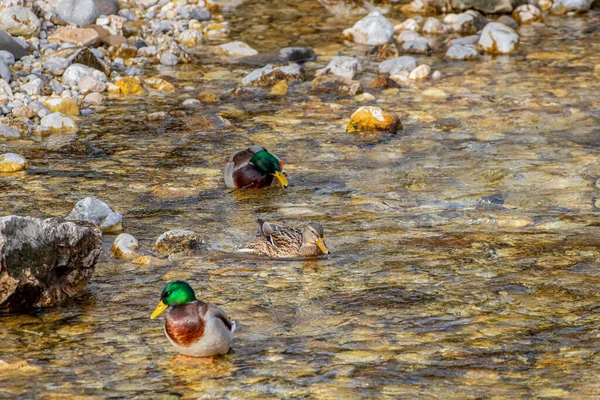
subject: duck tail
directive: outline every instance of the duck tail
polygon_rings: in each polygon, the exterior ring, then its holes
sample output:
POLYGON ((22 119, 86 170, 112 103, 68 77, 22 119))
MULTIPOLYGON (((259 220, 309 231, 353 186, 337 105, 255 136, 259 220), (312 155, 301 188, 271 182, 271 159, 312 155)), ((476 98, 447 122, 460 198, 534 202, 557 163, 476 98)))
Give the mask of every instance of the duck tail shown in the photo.
POLYGON ((237 326, 235 321, 231 321, 231 333, 232 335, 235 331, 236 329, 236 325, 237 326))

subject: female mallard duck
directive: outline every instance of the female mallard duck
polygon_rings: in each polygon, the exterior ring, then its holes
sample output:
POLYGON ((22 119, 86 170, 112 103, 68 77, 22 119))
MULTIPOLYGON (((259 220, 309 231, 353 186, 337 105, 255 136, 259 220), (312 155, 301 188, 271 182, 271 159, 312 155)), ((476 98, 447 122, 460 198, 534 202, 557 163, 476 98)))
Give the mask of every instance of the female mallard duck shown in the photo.
POLYGON ((261 219, 257 219, 260 226, 258 238, 241 251, 251 252, 260 255, 277 258, 314 257, 330 253, 326 245, 325 246, 323 228, 320 224, 312 222, 302 230, 268 223, 261 219))
POLYGON ((208 357, 225 353, 229 351, 236 326, 235 322, 231 321, 222 309, 215 305, 197 300, 194 292, 188 283, 181 281, 174 281, 167 284, 161 295, 161 299, 150 318, 154 319, 164 312, 170 305, 164 328, 166 336, 178 352, 188 356, 197 357, 208 357))
POLYGON ((275 176, 283 188, 287 188, 288 184, 287 178, 283 169, 283 163, 278 157, 270 153, 264 148, 260 146, 253 146, 237 153, 231 157, 225 169, 224 174, 226 185, 231 188, 262 188, 271 185, 275 176))

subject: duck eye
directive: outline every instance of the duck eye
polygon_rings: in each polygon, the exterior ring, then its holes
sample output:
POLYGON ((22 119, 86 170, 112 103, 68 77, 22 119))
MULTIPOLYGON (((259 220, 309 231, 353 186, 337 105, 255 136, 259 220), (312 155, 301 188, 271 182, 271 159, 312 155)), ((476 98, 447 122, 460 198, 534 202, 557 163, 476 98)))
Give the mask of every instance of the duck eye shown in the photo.
POLYGON ((167 297, 171 295, 172 293, 173 292, 169 291, 165 293, 166 298, 167 297))
POLYGON ((281 171, 284 176, 287 176, 287 171, 283 170, 281 171))

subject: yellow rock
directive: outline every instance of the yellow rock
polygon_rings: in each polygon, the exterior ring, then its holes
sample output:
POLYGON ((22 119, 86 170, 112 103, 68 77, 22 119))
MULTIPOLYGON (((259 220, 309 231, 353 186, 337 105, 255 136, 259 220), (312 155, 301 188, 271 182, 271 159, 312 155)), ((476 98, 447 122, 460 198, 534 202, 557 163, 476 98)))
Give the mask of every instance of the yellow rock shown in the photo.
POLYGON ((13 153, 7 153, 0 155, 0 172, 15 172, 27 169, 28 167, 28 162, 21 156, 17 154, 13 153))
POLYGON ((157 77, 149 77, 144 80, 145 83, 152 89, 157 90, 163 92, 167 92, 174 91, 175 89, 174 85, 167 81, 161 78, 157 77))
POLYGON ((288 86, 286 80, 282 80, 278 82, 271 88, 270 93, 271 95, 280 96, 286 96, 288 93, 288 86))
POLYGON ((114 84, 119 87, 122 95, 126 96, 131 95, 140 95, 144 94, 144 90, 140 82, 137 78, 133 77, 125 77, 118 79, 114 84))
POLYGON ((214 94, 210 92, 202 92, 198 94, 196 98, 203 103, 212 104, 219 103, 220 100, 219 97, 214 94))
POLYGON ((43 103, 51 112, 59 112, 62 114, 72 116, 76 116, 80 115, 80 110, 78 105, 76 102, 67 98, 57 97, 48 99, 43 103))
POLYGON ((363 106, 353 113, 351 117, 350 122, 346 129, 347 132, 358 132, 383 131, 395 133, 399 130, 403 130, 402 124, 399 118, 395 114, 383 111, 381 108, 370 106, 363 106))

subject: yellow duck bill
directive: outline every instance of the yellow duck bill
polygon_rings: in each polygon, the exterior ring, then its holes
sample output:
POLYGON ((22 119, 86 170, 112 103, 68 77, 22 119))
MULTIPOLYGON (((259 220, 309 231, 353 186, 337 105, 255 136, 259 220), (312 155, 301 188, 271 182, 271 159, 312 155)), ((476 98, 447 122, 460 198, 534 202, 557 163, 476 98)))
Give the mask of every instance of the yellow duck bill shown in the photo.
POLYGON ((328 254, 330 253, 325 243, 323 238, 321 238, 317 240, 316 243, 319 248, 324 254, 328 254))
POLYGON ((278 171, 276 171, 273 175, 280 183, 283 188, 287 188, 288 186, 288 182, 287 178, 282 172, 278 171))
POLYGON ((150 317, 150 319, 154 319, 161 315, 168 307, 163 301, 160 301, 157 306, 156 308, 152 313, 150 317))

